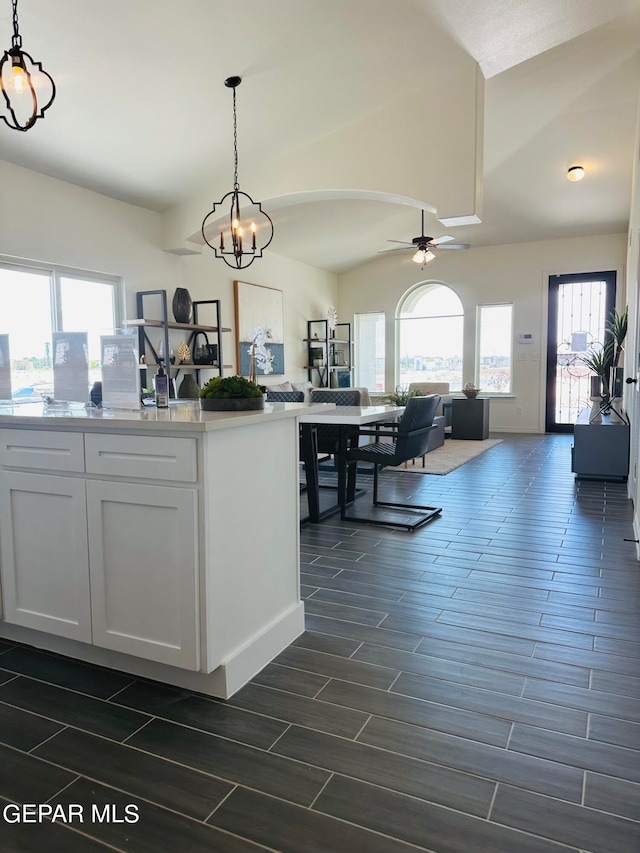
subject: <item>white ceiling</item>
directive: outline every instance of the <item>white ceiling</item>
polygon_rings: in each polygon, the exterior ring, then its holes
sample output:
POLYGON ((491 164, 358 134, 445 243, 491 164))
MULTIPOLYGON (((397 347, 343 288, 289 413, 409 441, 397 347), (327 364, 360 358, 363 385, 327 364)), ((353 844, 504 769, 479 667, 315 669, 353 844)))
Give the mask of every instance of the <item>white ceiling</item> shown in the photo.
MULTIPOLYGON (((231 100, 222 80, 239 73, 245 82, 238 92, 238 127, 241 176, 280 154, 318 138, 431 82, 434 87, 447 66, 452 39, 478 62, 486 78, 483 224, 450 229, 428 216, 427 235, 448 233, 475 246, 626 231, 628 217, 639 75, 640 0, 365 0, 244 0, 243 4, 190 0, 18 0, 23 46, 54 76, 59 94, 45 118, 26 134, 15 133, 0 123, 0 158, 159 212, 182 202, 211 184, 212 200, 232 188, 231 100), (577 161, 587 168, 587 178, 577 185, 566 181, 566 169, 577 161)), ((337 272, 375 258, 388 239, 409 240, 421 230, 418 209, 377 201, 347 200, 300 204, 275 210, 273 251, 337 272)), ((10 46, 10 15, 0 20, 0 47, 10 46)), ((425 121, 438 121, 425 105, 425 121)))

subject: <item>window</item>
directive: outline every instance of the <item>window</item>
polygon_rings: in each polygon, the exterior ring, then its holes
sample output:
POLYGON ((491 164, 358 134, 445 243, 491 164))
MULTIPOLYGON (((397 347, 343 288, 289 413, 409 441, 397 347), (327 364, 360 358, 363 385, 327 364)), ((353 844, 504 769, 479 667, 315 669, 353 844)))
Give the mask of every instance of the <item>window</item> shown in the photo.
POLYGON ((118 326, 120 318, 118 294, 119 280, 105 276, 92 276, 85 273, 33 265, 25 266, 0 262, 0 334, 8 335, 9 343, 12 398, 24 400, 41 400, 41 393, 53 393, 52 344, 52 332, 88 332, 88 351, 90 384, 100 379, 100 336, 113 333, 118 326))
POLYGON ((430 283, 414 289, 406 295, 400 305, 397 319, 398 363, 398 384, 407 385, 413 382, 448 382, 452 391, 462 389, 463 325, 464 317, 462 303, 453 290, 446 285, 430 283))
POLYGON ((380 392, 385 390, 385 314, 380 312, 355 314, 355 387, 364 387, 373 392, 380 392))
POLYGON ((478 345, 476 365, 476 386, 486 393, 497 394, 510 394, 512 387, 512 348, 513 304, 478 305, 478 345))

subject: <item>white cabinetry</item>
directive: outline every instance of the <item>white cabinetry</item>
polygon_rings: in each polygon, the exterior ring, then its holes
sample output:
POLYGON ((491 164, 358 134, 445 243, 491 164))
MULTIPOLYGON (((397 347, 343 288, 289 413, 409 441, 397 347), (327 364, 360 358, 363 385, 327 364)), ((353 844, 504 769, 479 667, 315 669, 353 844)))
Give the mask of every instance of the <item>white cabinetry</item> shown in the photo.
POLYGON ((85 412, 53 417, 30 407, 0 416, 0 588, 5 600, 5 613, 0 612, 0 638, 43 648, 84 661, 222 698, 231 696, 304 631, 304 607, 299 594, 299 508, 298 417, 316 408, 277 403, 257 412, 204 412, 194 403, 179 403, 165 410, 85 412))
POLYGON ((93 637, 94 645, 189 669, 199 669, 197 625, 197 495, 195 490, 95 480, 88 480, 87 496, 93 637))
POLYGON ((195 439, 72 433, 4 429, 0 436, 0 462, 13 468, 56 469, 75 472, 71 477, 4 469, 0 481, 0 558, 5 621, 14 624, 162 663, 193 670, 199 669, 197 497, 195 439), (127 474, 153 480, 185 480, 192 488, 123 482, 127 474), (83 439, 87 445, 87 474, 84 461, 83 439), (96 479, 111 473, 120 479, 96 479))
POLYGON ((35 474, 4 470, 0 479, 0 532, 4 618, 11 623, 86 642, 91 642, 91 624, 85 492, 83 479, 35 474))

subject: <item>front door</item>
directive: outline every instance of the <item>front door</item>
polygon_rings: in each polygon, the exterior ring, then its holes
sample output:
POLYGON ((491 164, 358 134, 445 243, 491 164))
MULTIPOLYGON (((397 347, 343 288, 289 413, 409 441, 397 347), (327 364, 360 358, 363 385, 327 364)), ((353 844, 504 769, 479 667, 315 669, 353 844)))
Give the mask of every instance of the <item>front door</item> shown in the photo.
POLYGON ((606 328, 615 306, 616 272, 608 272, 559 275, 549 276, 548 338, 546 403, 546 432, 573 432, 573 426, 581 409, 590 406, 590 371, 579 359, 587 348, 597 343, 604 345, 606 337, 606 328))

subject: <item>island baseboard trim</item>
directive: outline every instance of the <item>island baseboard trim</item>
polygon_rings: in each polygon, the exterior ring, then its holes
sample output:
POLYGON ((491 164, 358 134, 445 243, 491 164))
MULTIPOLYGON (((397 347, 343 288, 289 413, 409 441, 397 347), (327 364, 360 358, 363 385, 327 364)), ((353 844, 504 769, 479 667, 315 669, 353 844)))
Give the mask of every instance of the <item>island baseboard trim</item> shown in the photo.
POLYGON ((298 603, 210 674, 193 672, 152 661, 148 661, 125 654, 0 621, 0 638, 20 643, 67 656, 81 662, 90 663, 175 686, 223 699, 229 698, 304 631, 304 602, 298 603))

